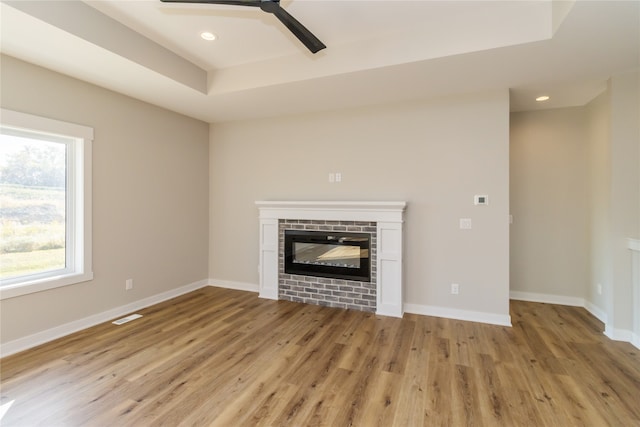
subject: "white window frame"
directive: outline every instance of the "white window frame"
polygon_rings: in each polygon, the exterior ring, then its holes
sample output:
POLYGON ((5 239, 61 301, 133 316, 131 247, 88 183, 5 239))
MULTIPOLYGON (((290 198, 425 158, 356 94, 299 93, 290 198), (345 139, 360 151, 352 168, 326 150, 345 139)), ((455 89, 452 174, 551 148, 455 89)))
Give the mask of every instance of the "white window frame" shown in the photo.
POLYGON ((66 268, 12 278, 0 280, 0 300, 6 299, 41 291, 88 281, 93 279, 92 262, 92 154, 93 128, 5 109, 0 109, 0 123, 2 127, 19 132, 38 133, 64 139, 67 146, 67 176, 66 187, 67 201, 66 210, 67 214, 66 229, 66 268))

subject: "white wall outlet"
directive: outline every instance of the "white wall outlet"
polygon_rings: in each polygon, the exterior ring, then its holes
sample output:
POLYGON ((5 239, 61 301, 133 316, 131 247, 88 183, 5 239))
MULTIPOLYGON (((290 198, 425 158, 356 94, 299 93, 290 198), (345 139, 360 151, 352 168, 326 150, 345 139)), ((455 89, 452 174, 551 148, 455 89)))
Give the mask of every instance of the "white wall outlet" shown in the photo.
POLYGON ((329 173, 329 181, 330 183, 334 183, 335 181, 335 174, 333 173, 329 173))
POLYGON ((597 285, 597 293, 600 295, 602 295, 602 286, 599 282, 597 285))
POLYGON ((341 182, 342 180, 342 176, 341 172, 337 172, 336 174, 335 172, 335 181, 337 182, 341 182))
POLYGON ((125 283, 125 290, 129 290, 133 289, 133 279, 127 279, 125 283))
POLYGON ((451 286, 451 294, 457 295, 458 293, 459 295, 459 284, 455 283, 452 283, 451 286))
POLYGON ((464 230, 472 229, 472 220, 469 218, 460 218, 459 225, 460 229, 466 229, 464 230))

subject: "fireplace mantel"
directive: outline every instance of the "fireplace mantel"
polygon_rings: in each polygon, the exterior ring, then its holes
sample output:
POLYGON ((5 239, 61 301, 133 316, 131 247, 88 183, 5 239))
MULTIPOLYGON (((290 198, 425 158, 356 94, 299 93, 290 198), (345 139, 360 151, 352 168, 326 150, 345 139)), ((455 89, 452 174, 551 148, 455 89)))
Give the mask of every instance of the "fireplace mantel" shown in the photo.
POLYGON ((259 294, 261 298, 278 299, 278 221, 282 219, 341 221, 368 221, 377 223, 378 248, 376 263, 378 272, 376 281, 377 293, 377 301, 376 314, 398 317, 403 316, 403 287, 402 274, 403 220, 406 201, 378 201, 374 202, 354 201, 257 201, 256 204, 259 209, 260 229, 260 277, 259 294))
POLYGON ((255 203, 260 211, 260 218, 282 219, 286 218, 291 219, 358 221, 376 221, 403 222, 403 213, 407 202, 366 202, 358 201, 354 202, 342 201, 329 202, 321 201, 259 201, 255 203))

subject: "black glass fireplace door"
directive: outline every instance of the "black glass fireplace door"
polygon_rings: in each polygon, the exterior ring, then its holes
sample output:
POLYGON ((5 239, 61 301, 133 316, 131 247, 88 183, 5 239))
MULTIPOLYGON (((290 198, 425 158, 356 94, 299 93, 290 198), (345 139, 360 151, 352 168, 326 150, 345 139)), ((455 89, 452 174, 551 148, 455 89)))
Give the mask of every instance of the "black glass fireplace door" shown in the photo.
POLYGON ((356 233, 285 230, 285 273, 360 281, 366 282, 370 281, 370 241, 371 235, 367 233, 356 233))

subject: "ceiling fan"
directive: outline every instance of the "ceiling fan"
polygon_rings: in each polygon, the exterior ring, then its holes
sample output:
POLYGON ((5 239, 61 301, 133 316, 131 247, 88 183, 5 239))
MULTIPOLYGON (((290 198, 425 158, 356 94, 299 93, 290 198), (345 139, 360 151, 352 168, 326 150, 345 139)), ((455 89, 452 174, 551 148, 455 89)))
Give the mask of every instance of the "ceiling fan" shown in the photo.
POLYGON ((162 2, 218 4, 242 6, 258 7, 265 12, 274 14, 313 54, 327 47, 322 42, 305 27, 285 10, 280 5, 280 0, 161 0, 162 2))

